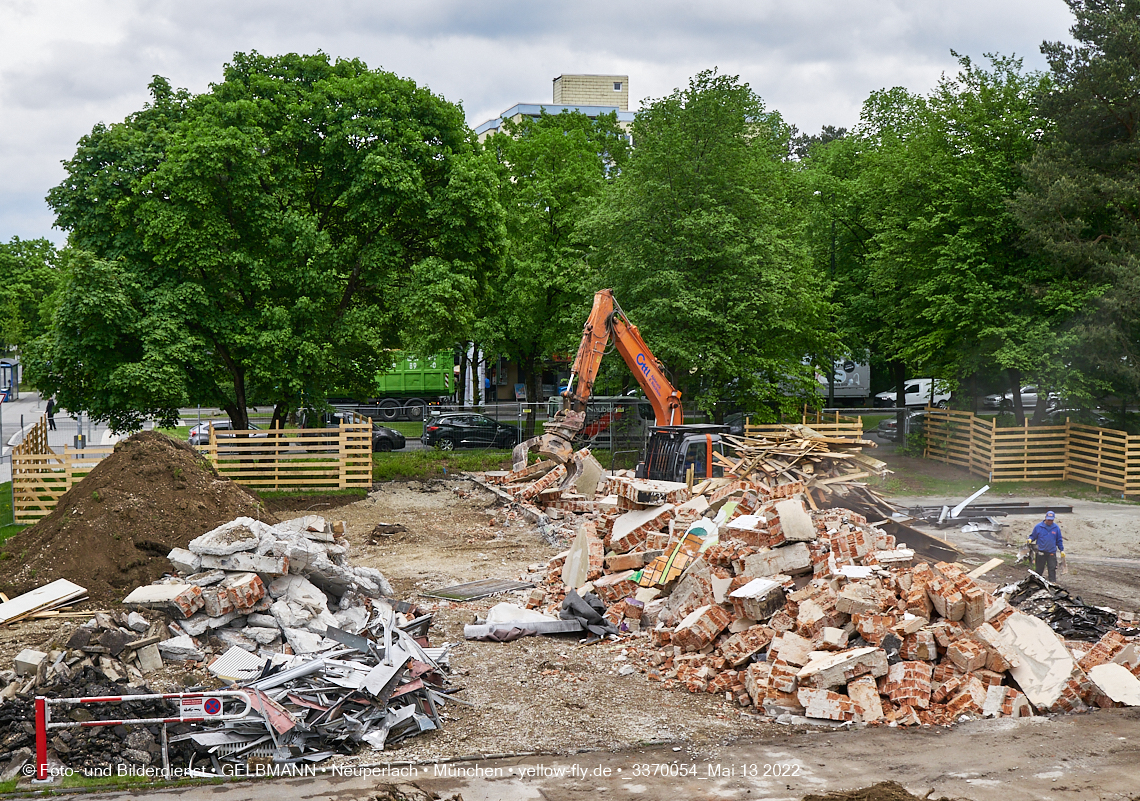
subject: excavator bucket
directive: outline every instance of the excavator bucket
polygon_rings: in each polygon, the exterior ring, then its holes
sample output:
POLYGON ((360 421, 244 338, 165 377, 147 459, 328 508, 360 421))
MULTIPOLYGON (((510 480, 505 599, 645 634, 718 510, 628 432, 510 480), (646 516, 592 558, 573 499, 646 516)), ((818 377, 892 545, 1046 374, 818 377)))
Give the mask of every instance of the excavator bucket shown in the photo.
POLYGON ((566 488, 576 481, 580 466, 573 458, 574 450, 572 442, 574 433, 581 429, 584 418, 583 413, 563 410, 547 426, 544 434, 524 441, 515 446, 512 452, 514 470, 518 471, 526 467, 531 452, 535 453, 542 458, 551 460, 566 467, 567 475, 561 486, 566 488))

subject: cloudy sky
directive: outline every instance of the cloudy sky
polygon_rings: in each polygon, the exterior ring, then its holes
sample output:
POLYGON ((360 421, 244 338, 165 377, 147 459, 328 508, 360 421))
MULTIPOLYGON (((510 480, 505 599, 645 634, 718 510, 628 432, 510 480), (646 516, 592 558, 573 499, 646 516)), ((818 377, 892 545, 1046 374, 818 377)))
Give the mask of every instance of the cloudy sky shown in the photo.
POLYGON ((1072 18, 1064 0, 689 0, 579 0, 575 2, 520 0, 311 1, 287 0, 0 0, 0 239, 45 237, 64 242, 42 198, 64 175, 60 162, 73 154, 76 141, 97 122, 116 122, 145 103, 149 77, 157 73, 194 92, 205 91, 234 51, 255 50, 265 53, 324 51, 335 57, 353 57, 411 78, 463 106, 473 127, 519 102, 551 102, 551 79, 562 73, 613 73, 630 75, 631 107, 684 85, 695 72, 715 66, 750 83, 767 102, 803 131, 815 132, 824 124, 852 126, 869 91, 899 85, 925 93, 943 73, 956 69, 950 49, 980 59, 987 52, 1022 55, 1030 68, 1046 68, 1038 48, 1043 40, 1067 40, 1072 18))

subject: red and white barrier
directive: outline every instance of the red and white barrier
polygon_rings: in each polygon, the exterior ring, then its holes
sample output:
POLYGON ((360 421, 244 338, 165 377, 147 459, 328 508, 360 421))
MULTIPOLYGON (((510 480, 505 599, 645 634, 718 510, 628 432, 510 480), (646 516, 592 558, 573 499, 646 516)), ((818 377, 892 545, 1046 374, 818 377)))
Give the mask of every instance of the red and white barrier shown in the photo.
POLYGON ((253 705, 246 691, 225 691, 69 698, 48 698, 38 695, 35 700, 36 728, 36 782, 48 781, 47 750, 47 730, 71 727, 94 727, 130 724, 164 724, 227 720, 246 717, 253 705), (177 700, 180 704, 179 715, 165 718, 127 718, 108 720, 72 721, 50 722, 50 705, 67 704, 97 704, 147 700, 177 700), (244 700, 245 706, 240 712, 223 713, 221 699, 225 697, 233 697, 244 700))

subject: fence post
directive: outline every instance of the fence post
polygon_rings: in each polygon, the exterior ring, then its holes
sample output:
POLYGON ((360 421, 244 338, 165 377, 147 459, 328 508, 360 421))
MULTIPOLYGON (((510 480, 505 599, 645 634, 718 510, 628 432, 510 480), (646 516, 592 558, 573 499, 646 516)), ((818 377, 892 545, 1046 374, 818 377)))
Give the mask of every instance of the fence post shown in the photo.
POLYGON ((43 782, 48 779, 47 752, 47 737, 46 733, 47 719, 47 713, 46 696, 36 696, 35 703, 36 767, 36 781, 43 782))
POLYGON ((339 467, 339 488, 343 489, 347 488, 348 470, 348 441, 346 427, 343 421, 339 427, 338 461, 339 467))

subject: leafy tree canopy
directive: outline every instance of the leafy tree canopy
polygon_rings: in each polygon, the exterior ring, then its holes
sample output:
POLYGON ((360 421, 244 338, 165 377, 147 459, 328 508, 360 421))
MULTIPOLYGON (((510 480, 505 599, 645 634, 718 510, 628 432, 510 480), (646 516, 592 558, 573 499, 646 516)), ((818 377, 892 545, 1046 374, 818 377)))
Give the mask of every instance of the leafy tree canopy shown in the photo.
POLYGON ((757 411, 762 403, 795 405, 784 393, 791 385, 815 389, 813 372, 799 362, 803 354, 822 352, 828 338, 828 306, 823 278, 813 269, 803 244, 804 192, 794 165, 788 158, 791 130, 777 114, 766 109, 761 98, 737 78, 706 71, 691 79, 689 86, 651 103, 635 117, 632 134, 636 149, 588 225, 598 248, 603 281, 613 286, 617 297, 685 395, 709 411, 724 400, 757 411))
POLYGON ((5 351, 19 347, 44 332, 50 317, 50 299, 60 283, 60 254, 48 239, 24 240, 14 237, 7 243, 0 243, 0 347, 5 351))
POLYGON ((1136 0, 1066 0, 1077 19, 1072 31, 1076 44, 1046 43, 1041 47, 1052 69, 1052 82, 1040 93, 1041 110, 1054 124, 1025 169, 1027 185, 1016 201, 1016 213, 1033 245, 1066 281, 1083 284, 1102 297, 1093 312, 1078 317, 1079 348, 1073 364, 1103 390, 1113 390, 1119 397, 1135 399, 1140 393, 1140 82, 1140 2, 1136 0))
POLYGON ((527 376, 527 401, 540 401, 541 361, 556 351, 575 349, 590 305, 593 281, 579 224, 600 200, 608 184, 621 172, 628 160, 628 140, 613 113, 592 119, 581 113, 567 111, 554 115, 543 112, 537 120, 528 117, 504 124, 504 131, 489 138, 485 145, 499 163, 499 196, 506 213, 508 240, 505 256, 487 286, 486 306, 477 328, 480 339, 521 364, 527 376))
POLYGON ((150 416, 170 423, 181 405, 199 403, 224 407, 237 425, 246 422, 246 406, 274 404, 277 417, 307 398, 321 398, 333 384, 367 394, 387 348, 403 347, 426 352, 448 346, 473 323, 475 291, 482 272, 498 259, 502 236, 501 210, 492 189, 492 161, 480 153, 460 108, 412 82, 353 60, 331 61, 325 54, 270 56, 238 52, 210 92, 194 97, 157 76, 151 86, 153 101, 121 123, 96 126, 65 165, 69 176, 47 198, 73 247, 91 255, 74 260, 51 330, 37 341, 29 366, 40 389, 58 394, 61 405, 128 430, 150 416))

